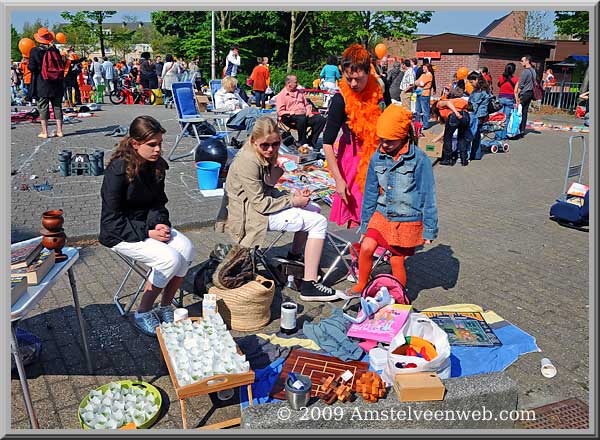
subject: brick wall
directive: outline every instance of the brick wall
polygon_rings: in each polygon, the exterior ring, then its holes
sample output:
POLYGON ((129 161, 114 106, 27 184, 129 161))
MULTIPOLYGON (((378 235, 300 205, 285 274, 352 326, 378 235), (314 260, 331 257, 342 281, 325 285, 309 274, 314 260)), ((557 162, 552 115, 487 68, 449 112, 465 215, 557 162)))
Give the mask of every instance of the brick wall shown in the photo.
POLYGON ((433 60, 433 64, 435 68, 435 74, 437 90, 434 96, 440 96, 444 87, 452 82, 452 77, 460 67, 467 67, 469 71, 477 69, 479 66, 479 55, 464 55, 442 54, 440 60, 433 60))
POLYGON ((525 34, 525 24, 527 15, 527 11, 513 11, 493 29, 485 36, 489 37, 515 39, 523 39, 525 34))

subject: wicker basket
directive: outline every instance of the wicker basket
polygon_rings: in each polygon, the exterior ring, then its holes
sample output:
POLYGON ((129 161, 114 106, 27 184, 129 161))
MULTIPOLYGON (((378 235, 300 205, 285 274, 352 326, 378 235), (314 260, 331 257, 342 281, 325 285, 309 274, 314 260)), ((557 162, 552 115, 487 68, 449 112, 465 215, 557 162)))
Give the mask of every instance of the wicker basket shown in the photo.
POLYGON ((275 289, 275 282, 259 275, 254 280, 234 289, 221 289, 215 286, 210 288, 209 293, 217 294, 217 305, 219 313, 228 327, 234 330, 247 332, 259 330, 267 325, 270 320, 270 308, 273 300, 275 289))

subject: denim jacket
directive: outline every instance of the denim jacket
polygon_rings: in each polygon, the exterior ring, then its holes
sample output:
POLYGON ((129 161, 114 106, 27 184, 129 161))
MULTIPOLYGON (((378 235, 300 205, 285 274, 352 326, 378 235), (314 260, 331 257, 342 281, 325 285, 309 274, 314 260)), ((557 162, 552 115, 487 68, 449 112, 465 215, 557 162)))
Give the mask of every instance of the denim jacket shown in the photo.
POLYGON ((488 116, 488 106, 490 95, 485 91, 472 91, 474 92, 470 95, 469 102, 472 106, 474 116, 478 118, 488 116))
POLYGON ((431 161, 421 149, 411 144, 407 153, 400 156, 397 161, 392 157, 383 153, 378 149, 371 157, 367 173, 362 204, 360 229, 362 234, 366 233, 369 221, 377 209, 387 220, 395 222, 407 222, 422 221, 424 226, 423 233, 423 239, 434 240, 438 236, 438 218, 436 202, 435 185, 431 161))

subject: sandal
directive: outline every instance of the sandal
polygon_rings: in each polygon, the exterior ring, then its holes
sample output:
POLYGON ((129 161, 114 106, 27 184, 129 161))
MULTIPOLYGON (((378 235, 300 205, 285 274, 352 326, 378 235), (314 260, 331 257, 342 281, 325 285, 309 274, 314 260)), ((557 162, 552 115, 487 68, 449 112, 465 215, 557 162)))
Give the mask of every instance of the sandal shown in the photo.
POLYGON ((41 133, 37 135, 37 137, 46 139, 47 137, 48 139, 48 134, 41 133))
POLYGON ((58 137, 64 137, 64 133, 62 132, 57 132, 56 135, 58 137))

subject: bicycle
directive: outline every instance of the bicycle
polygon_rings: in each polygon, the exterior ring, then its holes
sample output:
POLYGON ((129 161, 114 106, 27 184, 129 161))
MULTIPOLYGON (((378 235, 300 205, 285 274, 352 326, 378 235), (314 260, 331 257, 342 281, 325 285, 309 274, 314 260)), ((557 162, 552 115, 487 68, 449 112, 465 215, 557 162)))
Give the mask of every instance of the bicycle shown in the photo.
POLYGON ((139 85, 133 85, 128 75, 121 75, 117 84, 117 88, 109 94, 109 99, 113 104, 118 105, 124 102, 131 104, 136 104, 153 105, 156 99, 155 95, 151 89, 145 89, 139 85))

